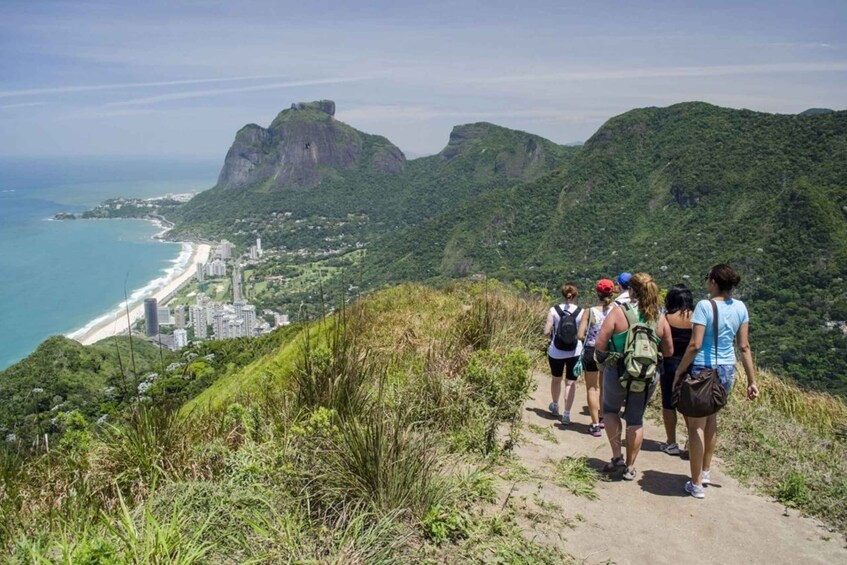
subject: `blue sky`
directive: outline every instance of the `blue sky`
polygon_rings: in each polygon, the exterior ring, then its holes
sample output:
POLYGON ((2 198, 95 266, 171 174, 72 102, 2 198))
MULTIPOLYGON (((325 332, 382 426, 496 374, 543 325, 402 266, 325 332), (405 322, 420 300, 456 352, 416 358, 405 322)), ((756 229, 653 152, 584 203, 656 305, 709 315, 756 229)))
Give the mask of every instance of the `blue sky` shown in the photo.
POLYGON ((441 150, 453 124, 487 121, 540 134, 562 144, 586 139, 608 118, 632 108, 693 100, 769 112, 794 113, 810 107, 847 108, 847 8, 843 1, 812 2, 554 1, 327 2, 322 0, 290 2, 147 1, 142 3, 83 1, 51 2, 4 0, 0 5, 0 155, 167 155, 223 158, 236 130, 249 121, 265 126, 291 102, 330 98, 338 103, 337 117, 364 131, 385 135, 413 156, 441 150))

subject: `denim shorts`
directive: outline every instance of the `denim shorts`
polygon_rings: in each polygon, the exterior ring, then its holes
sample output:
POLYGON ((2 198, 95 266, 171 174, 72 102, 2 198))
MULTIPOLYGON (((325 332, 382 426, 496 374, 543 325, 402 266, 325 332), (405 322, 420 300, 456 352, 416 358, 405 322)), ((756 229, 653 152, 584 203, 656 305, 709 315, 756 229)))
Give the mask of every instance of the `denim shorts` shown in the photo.
POLYGON ((656 380, 643 392, 631 392, 627 396, 627 392, 619 380, 618 367, 606 365, 603 375, 603 414, 618 414, 625 402, 626 405, 624 418, 628 426, 639 426, 643 424, 643 418, 648 402, 656 387, 656 380))
MULTIPOLYGON (((718 365, 717 368, 718 376, 721 384, 729 396, 734 382, 736 368, 735 365, 718 365)), ((695 374, 707 368, 707 367, 697 365, 693 365, 690 370, 691 374, 695 374)))

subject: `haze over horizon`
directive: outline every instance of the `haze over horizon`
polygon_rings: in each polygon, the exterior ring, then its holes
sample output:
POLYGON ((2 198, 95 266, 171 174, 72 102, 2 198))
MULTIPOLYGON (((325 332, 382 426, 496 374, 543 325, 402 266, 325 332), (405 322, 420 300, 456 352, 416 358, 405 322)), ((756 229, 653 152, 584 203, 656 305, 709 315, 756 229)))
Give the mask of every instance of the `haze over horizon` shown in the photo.
POLYGON ((413 156, 437 152, 444 146, 452 125, 483 120, 539 134, 561 144, 585 140, 607 119, 635 107, 668 105, 691 100, 767 112, 796 113, 811 107, 847 108, 847 11, 840 1, 809 2, 713 2, 706 6, 682 6, 675 2, 606 2, 602 6, 568 2, 433 2, 402 6, 381 1, 358 7, 338 2, 253 2, 246 4, 153 1, 138 6, 109 2, 3 2, 0 15, 0 156, 113 155, 223 157, 238 128, 251 121, 266 127, 276 114, 293 102, 327 98, 338 102, 337 118, 367 132, 384 135, 413 156))

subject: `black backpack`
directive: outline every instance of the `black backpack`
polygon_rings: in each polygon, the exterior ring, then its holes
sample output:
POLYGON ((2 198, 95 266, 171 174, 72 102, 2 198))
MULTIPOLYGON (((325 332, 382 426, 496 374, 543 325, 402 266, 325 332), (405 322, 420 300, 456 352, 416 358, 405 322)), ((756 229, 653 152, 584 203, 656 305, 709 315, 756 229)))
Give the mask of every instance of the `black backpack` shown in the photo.
POLYGON ((554 344, 557 349, 564 351, 572 351, 576 349, 578 342, 578 329, 577 318, 582 309, 578 307, 572 312, 561 309, 559 305, 555 305, 555 309, 560 318, 554 334, 554 344))

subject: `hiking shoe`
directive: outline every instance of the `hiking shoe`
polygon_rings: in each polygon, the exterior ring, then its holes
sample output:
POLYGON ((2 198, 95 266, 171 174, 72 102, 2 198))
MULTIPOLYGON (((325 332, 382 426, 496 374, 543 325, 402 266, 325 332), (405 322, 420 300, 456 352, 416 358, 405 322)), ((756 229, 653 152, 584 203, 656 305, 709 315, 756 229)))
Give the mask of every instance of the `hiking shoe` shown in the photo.
POLYGON ((676 442, 668 444, 662 444, 660 448, 663 452, 669 455, 675 456, 679 456, 681 452, 677 443, 676 442))
POLYGON ((627 467, 625 471, 622 476, 623 480, 631 481, 635 479, 637 474, 636 468, 632 467, 627 467))
POLYGON ((548 407, 549 412, 554 416, 559 416, 559 405, 555 402, 551 402, 548 407))
POLYGON ((694 485, 690 480, 685 485, 684 490, 693 497, 699 499, 705 498, 705 494, 703 486, 694 485))
POLYGON ((571 422, 569 415, 562 415, 561 422, 562 425, 565 426, 569 425, 571 422))
POLYGON ((704 487, 710 484, 710 471, 708 470, 704 470, 702 471, 701 472, 701 483, 704 487))
POLYGON ((606 473, 610 473, 620 468, 625 468, 626 466, 625 460, 623 456, 619 456, 613 458, 610 462, 605 465, 602 471, 606 473))
POLYGON ((602 432, 599 424, 590 424, 588 430, 591 435, 595 437, 600 437, 602 436, 602 432))

